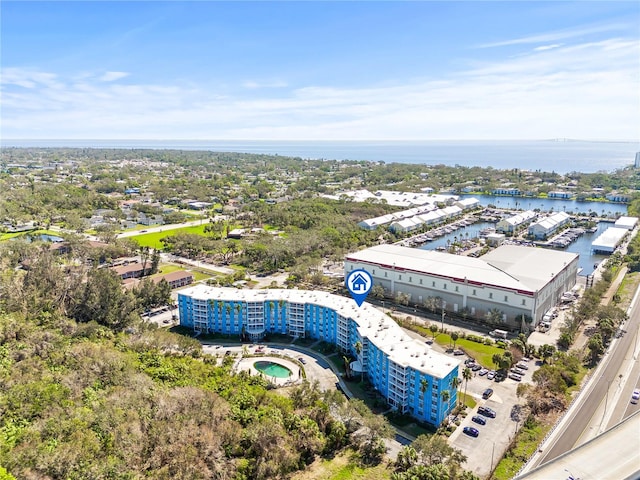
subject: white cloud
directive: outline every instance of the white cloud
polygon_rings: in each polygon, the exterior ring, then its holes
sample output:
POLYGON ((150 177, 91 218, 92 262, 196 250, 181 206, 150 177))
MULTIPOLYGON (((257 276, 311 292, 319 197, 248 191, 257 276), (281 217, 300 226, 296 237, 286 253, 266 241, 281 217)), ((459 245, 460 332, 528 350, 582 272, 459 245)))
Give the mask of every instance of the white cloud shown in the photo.
POLYGON ((640 93, 637 87, 640 77, 637 61, 640 52, 637 42, 619 39, 536 50, 526 55, 494 62, 475 63, 466 70, 445 77, 414 83, 358 88, 343 88, 318 85, 292 90, 256 90, 251 97, 244 97, 245 84, 237 92, 219 91, 209 85, 133 84, 104 83, 91 76, 61 78, 54 74, 7 68, 2 75, 2 134, 4 138, 209 139, 315 139, 319 140, 486 139, 531 139, 563 137, 589 139, 637 139, 640 131, 640 93))
POLYGON ((288 86, 287 82, 279 81, 266 81, 262 82, 256 81, 246 81, 241 85, 245 88, 250 89, 273 88, 283 88, 288 86))
POLYGON ((105 82, 112 82, 126 77, 130 75, 130 74, 126 72, 114 71, 109 71, 105 73, 99 78, 100 81, 105 82))
POLYGON ((562 30, 501 41, 483 44, 476 46, 479 48, 490 48, 514 45, 537 43, 542 43, 555 42, 559 40, 581 37, 592 34, 623 30, 629 27, 623 24, 607 24, 605 25, 595 25, 590 27, 586 27, 562 30))
POLYGON ((534 48, 534 51, 543 51, 561 47, 564 44, 551 44, 549 45, 545 45, 534 48))

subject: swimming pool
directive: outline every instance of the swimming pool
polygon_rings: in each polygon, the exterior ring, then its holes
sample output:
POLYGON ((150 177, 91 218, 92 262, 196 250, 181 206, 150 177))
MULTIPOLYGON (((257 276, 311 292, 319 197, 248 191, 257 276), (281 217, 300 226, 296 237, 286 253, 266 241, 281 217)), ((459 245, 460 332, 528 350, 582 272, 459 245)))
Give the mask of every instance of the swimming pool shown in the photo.
POLYGON ((280 364, 270 361, 259 361, 254 363, 254 367, 260 372, 264 374, 269 377, 282 378, 287 378, 292 375, 292 371, 286 367, 280 364))

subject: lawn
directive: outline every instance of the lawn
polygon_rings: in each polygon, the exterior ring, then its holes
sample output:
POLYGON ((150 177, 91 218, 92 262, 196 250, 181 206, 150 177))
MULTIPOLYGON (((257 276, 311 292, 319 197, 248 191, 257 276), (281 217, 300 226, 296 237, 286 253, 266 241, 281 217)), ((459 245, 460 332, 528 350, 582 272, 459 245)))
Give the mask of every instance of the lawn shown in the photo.
POLYGON ((57 232, 49 230, 40 229, 38 230, 33 230, 21 232, 0 234, 0 241, 8 240, 10 239, 28 235, 32 236, 44 234, 45 235, 50 235, 60 237, 60 232, 57 232))
MULTIPOLYGON (((477 363, 488 369, 493 369, 495 366, 492 361, 492 356, 496 353, 500 354, 504 353, 504 349, 491 345, 486 345, 461 338, 456 341, 455 347, 464 350, 466 354, 475 359, 477 363)), ((435 341, 440 345, 446 347, 450 347, 454 345, 450 335, 441 333, 436 336, 435 341)))
MULTIPOLYGON (((466 354, 472 357, 481 365, 489 369, 493 369, 494 365, 492 361, 493 354, 497 353, 501 354, 505 351, 497 346, 487 345, 460 338, 455 343, 456 347, 464 350, 466 354)), ((444 347, 453 347, 453 342, 449 334, 445 333, 436 333, 435 342, 444 347)), ((420 325, 411 325, 403 324, 403 326, 417 332, 427 338, 432 338, 433 334, 428 328, 420 325)))
POLYGON ((161 264, 158 271, 158 274, 155 275, 161 275, 171 273, 177 271, 185 270, 184 266, 173 264, 161 264))
POLYGON ((505 480, 512 479, 524 464, 533 454, 551 427, 550 425, 542 425, 534 423, 530 425, 525 424, 518 434, 515 448, 507 452, 505 456, 501 459, 491 477, 492 480, 505 480))
POLYGON ((337 455, 331 459, 319 459, 314 462, 304 471, 291 475, 291 480, 386 480, 390 479, 391 472, 386 468, 384 463, 376 466, 368 467, 362 467, 355 461, 353 452, 345 452, 337 455))
POLYGON ((140 246, 149 247, 155 249, 161 250, 165 247, 160 240, 168 236, 175 235, 179 233, 187 233, 200 235, 204 235, 204 229, 206 225, 198 225, 194 226, 157 232, 146 233, 129 237, 137 242, 140 246))

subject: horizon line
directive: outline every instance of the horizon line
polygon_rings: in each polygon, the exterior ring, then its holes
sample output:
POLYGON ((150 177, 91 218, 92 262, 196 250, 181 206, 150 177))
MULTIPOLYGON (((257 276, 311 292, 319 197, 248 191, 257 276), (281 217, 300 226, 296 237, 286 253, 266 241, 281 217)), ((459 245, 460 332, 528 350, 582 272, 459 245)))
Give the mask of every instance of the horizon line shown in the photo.
POLYGON ((20 138, 16 137, 0 140, 0 145, 9 142, 26 142, 30 141, 47 142, 63 142, 67 141, 84 142, 94 141, 99 142, 201 142, 317 142, 381 142, 390 143, 413 142, 528 142, 554 142, 558 143, 569 142, 614 143, 640 143, 640 139, 589 139, 558 137, 554 138, 538 138, 502 139, 498 138, 488 139, 466 138, 454 138, 414 139, 410 138, 404 139, 279 139, 257 138, 212 138, 208 139, 190 138, 169 138, 165 139, 149 138, 20 138))

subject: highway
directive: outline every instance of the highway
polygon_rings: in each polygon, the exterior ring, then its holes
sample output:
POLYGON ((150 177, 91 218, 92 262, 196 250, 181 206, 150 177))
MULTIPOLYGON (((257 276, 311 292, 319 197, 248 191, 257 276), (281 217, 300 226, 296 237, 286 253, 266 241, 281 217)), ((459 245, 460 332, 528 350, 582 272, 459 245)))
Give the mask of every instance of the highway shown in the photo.
POLYGON ((585 390, 566 415, 562 422, 537 453, 527 466, 526 471, 549 462, 589 440, 637 410, 637 406, 629 404, 630 394, 638 383, 639 374, 638 359, 640 348, 638 348, 638 330, 640 326, 640 304, 637 291, 629 313, 629 318, 622 327, 628 332, 621 337, 615 339, 602 360, 585 390))

